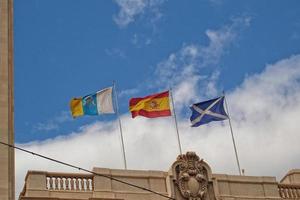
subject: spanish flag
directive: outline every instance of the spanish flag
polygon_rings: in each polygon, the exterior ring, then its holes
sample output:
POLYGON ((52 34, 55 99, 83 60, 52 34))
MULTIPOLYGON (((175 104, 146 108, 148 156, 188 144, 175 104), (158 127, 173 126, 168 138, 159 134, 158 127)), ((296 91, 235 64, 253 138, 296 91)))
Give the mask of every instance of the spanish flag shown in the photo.
POLYGON ((131 98, 129 102, 129 108, 131 112, 132 116, 132 118, 134 118, 139 115, 142 116, 150 118, 162 117, 166 116, 170 116, 171 114, 169 102, 169 90, 164 92, 150 95, 145 97, 135 98, 131 98))

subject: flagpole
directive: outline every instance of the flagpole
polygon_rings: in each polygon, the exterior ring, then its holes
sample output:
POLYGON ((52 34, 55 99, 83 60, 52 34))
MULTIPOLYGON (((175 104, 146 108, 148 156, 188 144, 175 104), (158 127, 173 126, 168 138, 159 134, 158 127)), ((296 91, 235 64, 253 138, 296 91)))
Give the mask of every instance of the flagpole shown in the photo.
POLYGON ((115 84, 115 81, 113 81, 113 88, 115 96, 115 102, 116 108, 116 112, 119 124, 120 133, 121 139, 122 149, 124 164, 124 168, 127 169, 127 165, 125 151, 123 137, 121 122, 120 118, 119 113, 118 103, 117 92, 115 84))
POLYGON ((237 164, 240 176, 241 175, 242 175, 241 173, 240 164, 239 162, 237 150, 234 137, 233 132, 231 121, 231 119, 229 113, 227 102, 225 96, 225 92, 223 91, 224 98, 225 102, 225 105, 228 116, 229 124, 231 132, 232 139, 235 153, 237 164))
POLYGON ((175 111, 174 100, 173 102, 172 88, 170 88, 170 93, 172 105, 172 107, 174 115, 175 124, 177 136, 178 143, 180 155, 182 155, 182 151, 180 139, 179 134, 178 128, 176 115, 175 111))

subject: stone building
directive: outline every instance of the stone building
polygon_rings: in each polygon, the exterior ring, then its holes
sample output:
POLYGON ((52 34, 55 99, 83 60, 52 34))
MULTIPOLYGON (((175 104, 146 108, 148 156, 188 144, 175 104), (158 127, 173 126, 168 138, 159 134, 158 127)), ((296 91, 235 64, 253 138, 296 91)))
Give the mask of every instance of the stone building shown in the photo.
POLYGON ((257 200, 266 199, 270 200, 274 199, 300 199, 300 170, 292 170, 278 183, 275 177, 257 176, 243 176, 220 174, 213 174, 209 165, 192 152, 188 152, 179 156, 173 164, 168 172, 160 171, 124 170, 96 168, 92 171, 98 174, 77 174, 57 173, 41 171, 29 171, 25 179, 25 184, 23 190, 20 195, 19 200, 68 200, 72 199, 83 200, 162 200, 166 199, 187 200, 257 200), (142 187, 148 190, 143 190, 111 179, 109 177, 142 187), (165 197, 150 192, 149 189, 155 192, 165 196, 165 197))
MULTIPOLYGON (((13 79, 13 9, 12 0, 0 0, 0 141, 10 144, 14 144, 13 123, 13 79)), ((14 178, 14 150, 3 145, 0 145, 0 200, 10 200, 14 199, 14 193, 15 195, 14 186, 15 183, 14 178)))
MULTIPOLYGON (((275 177, 251 176, 241 176, 221 174, 214 174, 207 163, 202 160, 194 153, 190 152, 186 154, 180 155, 171 167, 169 171, 156 171, 124 170, 97 168, 92 169, 95 174, 57 173, 41 171, 29 171, 26 176, 23 190, 18 198, 21 200, 69 200, 73 199, 82 200, 154 200, 172 199, 181 200, 185 199, 190 200, 232 200, 239 199, 243 200, 280 199, 300 199, 300 169, 289 171, 285 177, 278 183, 275 177), (126 182, 147 189, 143 190, 123 183, 126 182)), ((10 144, 14 144, 13 95, 13 0, 0 0, 0 120, 0 141, 10 144)), ((0 144, 0 200, 15 200, 14 156, 14 150, 0 144)))

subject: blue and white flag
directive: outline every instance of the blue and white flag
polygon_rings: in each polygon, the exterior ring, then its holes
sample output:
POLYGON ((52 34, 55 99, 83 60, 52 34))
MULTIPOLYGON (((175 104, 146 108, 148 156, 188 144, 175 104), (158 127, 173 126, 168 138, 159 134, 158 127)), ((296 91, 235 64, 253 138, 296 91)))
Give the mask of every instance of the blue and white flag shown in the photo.
POLYGON ((88 95, 83 97, 75 98, 72 99, 70 103, 70 107, 71 111, 73 117, 78 117, 84 115, 98 115, 103 114, 114 113, 113 103, 112 98, 112 93, 113 87, 109 87, 104 89, 93 94, 88 95))
POLYGON ((194 104, 189 108, 192 110, 192 114, 190 118, 192 125, 192 127, 197 127, 204 124, 208 123, 212 121, 220 121, 228 119, 228 116, 225 111, 223 106, 224 102, 224 96, 218 98, 194 104))

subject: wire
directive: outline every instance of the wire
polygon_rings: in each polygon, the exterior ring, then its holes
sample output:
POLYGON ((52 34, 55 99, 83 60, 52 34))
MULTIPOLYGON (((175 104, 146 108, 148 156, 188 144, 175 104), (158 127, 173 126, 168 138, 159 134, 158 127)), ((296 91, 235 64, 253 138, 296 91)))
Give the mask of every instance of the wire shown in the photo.
POLYGON ((169 197, 165 195, 149 189, 144 187, 133 184, 129 182, 123 181, 119 179, 115 178, 111 176, 106 175, 97 173, 80 167, 74 165, 61 161, 33 152, 16 146, 2 142, 0 140, 0 144, 5 145, 12 148, 25 152, 29 154, 43 158, 47 160, 48 160, 73 168, 90 173, 94 175, 95 175, 107 178, 123 184, 143 190, 163 197, 169 199, 176 200, 175 198, 169 197))

